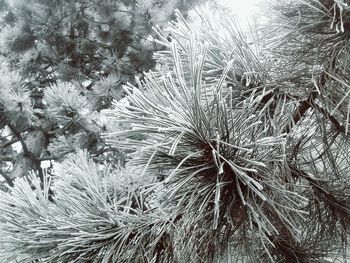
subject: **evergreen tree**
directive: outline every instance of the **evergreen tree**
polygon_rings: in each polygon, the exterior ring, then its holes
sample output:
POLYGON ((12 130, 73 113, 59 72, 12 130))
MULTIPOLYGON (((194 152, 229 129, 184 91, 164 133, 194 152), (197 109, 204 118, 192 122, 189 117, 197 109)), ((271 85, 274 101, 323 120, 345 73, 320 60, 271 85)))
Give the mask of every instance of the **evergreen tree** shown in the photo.
POLYGON ((153 67, 152 52, 163 48, 153 40, 152 27, 156 25, 163 26, 173 17, 175 9, 185 10, 194 5, 193 1, 155 1, 151 0, 117 1, 112 0, 96 1, 71 1, 14 0, 1 2, 2 19, 0 36, 1 42, 0 119, 1 138, 0 154, 1 160, 8 162, 2 168, 1 173, 10 186, 15 178, 27 175, 30 170, 41 170, 41 162, 47 160, 58 160, 78 148, 87 149, 99 162, 117 160, 123 162, 123 156, 119 151, 106 145, 100 135, 106 126, 100 113, 101 109, 109 108, 113 99, 121 99, 123 95, 122 85, 128 82, 135 84, 134 76, 153 67), (17 156, 11 145, 20 141, 21 154, 17 156))
MULTIPOLYGON (((4 262, 30 262, 37 260, 44 262, 298 262, 346 262, 350 219, 350 147, 349 143, 350 85, 349 75, 350 3, 344 0, 307 0, 303 1, 277 1, 265 7, 269 18, 260 25, 258 33, 246 35, 228 13, 219 13, 219 19, 196 12, 186 19, 178 12, 175 20, 165 29, 154 28, 158 34, 157 43, 164 48, 155 53, 156 67, 138 79, 123 86, 126 97, 113 103, 99 112, 108 123, 101 138, 107 146, 125 152, 126 165, 118 167, 112 161, 97 162, 92 150, 61 151, 63 161, 57 161, 52 173, 33 171, 26 177, 16 179, 14 188, 0 194, 0 254, 4 262)), ((92 118, 91 101, 72 84, 57 79, 57 84, 46 88, 44 92, 45 112, 60 128, 68 126, 74 140, 79 137, 77 125, 86 132, 95 129, 88 120, 92 118), (86 118, 71 119, 77 112, 86 118)), ((23 99, 22 108, 34 108, 25 101, 29 91, 18 83, 13 71, 2 75, 11 90, 0 97, 5 102, 5 97, 23 99)), ((12 121, 8 126, 20 142, 22 135, 10 126, 33 122, 36 116, 35 108, 26 114, 20 114, 8 104, 2 102, 12 121)), ((77 148, 65 138, 57 138, 56 148, 77 148)), ((36 141, 34 132, 27 135, 31 143, 36 141)), ((92 88, 91 97, 98 97, 98 92, 92 88)), ((114 87, 115 83, 103 78, 114 87)))

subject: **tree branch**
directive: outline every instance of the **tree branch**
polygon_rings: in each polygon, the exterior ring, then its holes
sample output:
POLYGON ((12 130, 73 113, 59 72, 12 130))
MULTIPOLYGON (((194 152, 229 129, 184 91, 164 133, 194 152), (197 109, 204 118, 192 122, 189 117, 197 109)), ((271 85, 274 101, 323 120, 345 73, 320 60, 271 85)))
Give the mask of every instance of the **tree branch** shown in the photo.
POLYGON ((15 186, 14 185, 13 181, 8 175, 1 173, 2 177, 6 180, 7 184, 11 187, 15 186))
MULTIPOLYGON (((312 108, 316 110, 321 113, 324 117, 330 121, 338 132, 345 133, 345 129, 343 125, 333 116, 326 110, 320 106, 316 104, 314 100, 317 96, 317 94, 316 90, 313 90, 307 100, 302 101, 295 112, 294 112, 292 124, 295 124, 300 121, 300 120, 304 115, 309 108, 312 108)), ((291 123, 284 128, 284 133, 289 133, 291 129, 291 123)))
POLYGON ((292 175, 299 177, 302 177, 308 181, 317 191, 323 195, 328 202, 326 203, 329 203, 334 207, 340 210, 346 214, 350 216, 350 206, 345 205, 340 202, 336 197, 323 188, 319 182, 315 179, 311 178, 308 174, 303 171, 302 171, 291 165, 288 166, 291 170, 292 175))
MULTIPOLYGON (((317 84, 315 82, 315 86, 314 88, 309 95, 309 97, 305 100, 301 101, 301 102, 295 111, 292 118, 292 121, 285 126, 282 133, 290 133, 291 130, 293 126, 297 124, 302 118, 304 116, 308 109, 315 105, 314 101, 318 95, 321 88, 325 86, 326 83, 329 78, 329 74, 326 73, 326 71, 323 71, 320 76, 319 80, 317 84)), ((328 66, 324 66, 329 68, 330 70, 335 68, 335 65, 337 56, 333 54, 332 55, 331 59, 327 62, 328 66)))
POLYGON ((12 138, 11 140, 7 142, 0 145, 0 149, 6 148, 15 143, 19 141, 19 139, 17 138, 12 138))
POLYGON ((14 162, 14 159, 12 157, 6 156, 0 156, 0 160, 2 161, 9 162, 14 162))
POLYGON ((318 94, 316 89, 312 90, 309 96, 306 100, 301 101, 301 102, 297 108, 294 112, 292 119, 292 121, 285 126, 282 132, 283 133, 290 133, 291 130, 293 126, 295 126, 302 118, 305 114, 309 108, 311 108, 314 103, 314 99, 316 98, 318 94))
POLYGON ((30 154, 26 144, 23 139, 19 131, 9 122, 8 121, 7 125, 10 129, 13 134, 17 137, 20 142, 22 146, 22 149, 25 156, 28 156, 30 154))
POLYGON ((45 156, 43 157, 37 158, 38 161, 44 161, 57 160, 61 157, 57 156, 45 156))
POLYGON ((311 106, 317 110, 332 123, 338 132, 345 133, 345 129, 343 125, 333 116, 323 108, 315 103, 311 106))

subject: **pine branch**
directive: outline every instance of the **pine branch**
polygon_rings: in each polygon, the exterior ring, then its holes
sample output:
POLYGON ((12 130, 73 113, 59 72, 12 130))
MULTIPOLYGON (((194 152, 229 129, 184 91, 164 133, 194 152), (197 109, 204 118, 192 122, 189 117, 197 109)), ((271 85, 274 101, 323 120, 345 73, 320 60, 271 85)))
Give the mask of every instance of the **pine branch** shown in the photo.
POLYGON ((316 89, 314 89, 310 94, 308 98, 307 99, 302 101, 294 112, 292 117, 292 121, 285 126, 282 132, 287 134, 290 133, 291 130, 293 126, 294 126, 303 118, 306 113, 312 106, 314 102, 314 100, 317 96, 318 94, 316 89))
POLYGON ((331 204, 331 205, 345 213, 349 218, 350 216, 350 206, 345 204, 344 204, 340 201, 322 186, 317 180, 312 178, 305 172, 299 169, 292 165, 289 165, 289 169, 290 168, 293 175, 297 177, 301 177, 307 180, 314 188, 315 189, 323 195, 327 201, 327 203, 331 204))
POLYGON ((345 133, 345 129, 343 125, 333 116, 326 110, 320 106, 315 103, 313 103, 312 106, 314 108, 318 111, 327 119, 333 124, 335 128, 338 132, 345 133))
POLYGON ((14 186, 13 180, 7 175, 5 173, 1 173, 2 176, 6 181, 9 186, 12 187, 14 186))
POLYGON ((19 139, 17 138, 12 138, 11 140, 7 142, 0 145, 0 149, 6 148, 19 141, 19 139))
POLYGON ((9 162, 13 162, 14 160, 14 158, 9 156, 0 156, 0 160, 2 161, 9 162))
POLYGON ((22 137, 20 132, 9 122, 8 121, 7 125, 10 129, 11 131, 17 138, 20 142, 21 143, 23 152, 25 156, 30 156, 30 153, 27 146, 22 137))
POLYGON ((54 160, 58 160, 61 158, 58 156, 54 156, 54 155, 52 156, 44 156, 39 158, 35 158, 39 161, 49 161, 54 160))
POLYGON ((317 98, 318 94, 317 90, 313 90, 307 99, 301 102, 297 109, 295 111, 293 115, 292 122, 286 126, 285 127, 283 131, 285 133, 290 133, 292 127, 298 123, 310 108, 316 109, 318 111, 327 119, 330 121, 338 132, 345 133, 345 129, 343 125, 333 116, 326 110, 320 106, 316 103, 315 102, 316 97, 317 98))
POLYGON ((11 178, 23 177, 25 175, 31 170, 37 170, 40 166, 40 162, 38 159, 43 151, 44 143, 44 135, 42 131, 38 130, 32 131, 27 135, 26 142, 24 141, 19 132, 15 129, 14 131, 20 136, 19 140, 22 141, 22 145, 25 145, 25 149, 23 146, 23 151, 16 160, 13 167, 11 174, 11 178))
MULTIPOLYGON (((299 106, 297 108, 294 112, 292 117, 292 121, 285 126, 282 132, 283 133, 289 134, 293 126, 295 126, 305 115, 308 110, 315 105, 315 100, 319 94, 319 92, 326 84, 330 77, 325 71, 323 71, 320 76, 318 83, 314 85, 316 85, 310 93, 307 99, 300 102, 299 106)), ((333 54, 332 54, 331 58, 328 62, 328 67, 330 70, 334 69, 337 57, 337 55, 333 54)))

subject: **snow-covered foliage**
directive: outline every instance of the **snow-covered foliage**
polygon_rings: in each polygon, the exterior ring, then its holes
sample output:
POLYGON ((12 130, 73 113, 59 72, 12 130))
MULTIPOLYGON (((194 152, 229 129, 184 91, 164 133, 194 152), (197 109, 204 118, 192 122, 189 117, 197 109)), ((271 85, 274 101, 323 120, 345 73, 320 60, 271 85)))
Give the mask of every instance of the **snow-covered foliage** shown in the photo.
MULTIPOLYGON (((350 172, 349 115, 348 47, 350 36, 348 1, 335 0, 275 1, 270 4, 267 18, 256 32, 243 32, 228 12, 219 12, 217 17, 194 12, 185 18, 179 11, 167 28, 154 27, 157 37, 154 69, 127 83, 142 68, 140 60, 148 61, 150 52, 142 52, 145 39, 154 39, 148 35, 141 41, 136 41, 138 34, 160 19, 160 14, 171 16, 170 9, 185 1, 162 1, 141 0, 134 2, 118 1, 118 9, 112 9, 114 1, 105 1, 105 9, 98 9, 94 3, 64 1, 74 14, 69 21, 63 15, 58 31, 69 35, 62 46, 55 44, 45 24, 19 28, 32 36, 45 35, 40 46, 50 47, 54 55, 43 56, 35 53, 36 46, 7 45, 8 65, 30 61, 41 69, 47 73, 38 86, 22 76, 25 70, 19 70, 20 78, 13 80, 8 73, 0 84, 0 93, 7 89, 18 102, 22 98, 25 111, 41 110, 32 115, 42 121, 36 126, 28 121, 20 131, 15 117, 1 116, 14 138, 1 142, 6 146, 18 141, 24 150, 14 167, 18 179, 4 177, 11 187, 0 193, 0 256, 7 262, 160 262, 192 262, 196 263, 245 262, 346 262, 350 224, 350 172), (56 159, 48 170, 40 169, 40 161, 56 159), (120 24, 108 19, 116 12, 123 13, 120 24), (22 165, 33 169, 29 176, 20 175, 22 165), (131 9, 142 16, 130 16, 131 9), (92 58, 101 55, 101 59, 90 63, 92 58), (123 36, 113 42, 113 34, 123 36)), ((26 3, 15 0, 13 7, 25 13, 28 24, 35 17, 25 12, 26 3)), ((48 7, 41 1, 32 11, 40 17, 47 17, 38 7, 48 7)), ((8 101, 0 98, 1 107, 5 110, 9 107, 8 101)), ((6 114, 16 114, 16 109, 12 108, 6 114)))

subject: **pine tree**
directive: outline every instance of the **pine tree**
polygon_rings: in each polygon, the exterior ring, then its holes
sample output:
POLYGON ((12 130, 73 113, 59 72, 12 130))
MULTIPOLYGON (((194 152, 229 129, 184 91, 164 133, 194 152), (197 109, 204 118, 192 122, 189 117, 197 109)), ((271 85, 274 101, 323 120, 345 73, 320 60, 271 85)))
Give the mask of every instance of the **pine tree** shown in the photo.
MULTIPOLYGON (((126 157, 125 165, 117 167, 112 161, 96 162, 93 150, 61 151, 63 160, 56 162, 53 174, 33 171, 26 177, 18 178, 9 192, 0 192, 0 250, 4 262, 30 262, 37 260, 44 262, 318 262, 347 262, 347 256, 350 218, 350 152, 349 137, 350 95, 349 76, 350 3, 344 0, 307 0, 303 1, 276 1, 265 6, 269 19, 262 21, 257 32, 244 33, 230 13, 221 13, 216 17, 196 12, 185 18, 177 11, 175 20, 165 29, 155 28, 158 35, 156 43, 164 48, 154 54, 155 68, 123 86, 126 98, 112 101, 112 106, 99 111, 107 125, 101 138, 105 144, 124 152, 126 157)), ((81 128, 92 124, 81 119, 70 122, 70 115, 78 114, 91 118, 91 112, 87 111, 91 102, 77 90, 72 83, 59 82, 45 90, 46 114, 56 122, 73 130, 82 120, 81 128)), ((22 115, 11 109, 13 123, 21 124, 35 120, 35 113, 22 115)), ((74 142, 61 137, 56 140, 56 148, 75 149, 74 142)), ((28 92, 25 87, 13 89, 10 98, 26 98, 28 92)), ((21 87, 9 73, 3 74, 14 87, 21 87)), ((107 78, 100 81, 112 86, 116 83, 107 78)), ((98 88, 90 94, 98 98, 98 88)), ((29 108, 31 104, 25 104, 23 99, 22 108, 29 108)))
POLYGON ((121 99, 123 95, 122 85, 128 82, 135 84, 134 76, 153 67, 152 52, 163 48, 154 41, 152 29, 156 24, 162 27, 173 17, 175 9, 186 10, 195 4, 193 1, 155 1, 151 0, 119 1, 108 0, 100 1, 44 1, 38 0, 20 1, 14 0, 1 2, 1 28, 0 37, 1 41, 0 118, 1 140, 0 152, 1 160, 8 162, 2 166, 1 173, 8 184, 13 185, 14 178, 26 176, 30 170, 41 170, 41 162, 60 159, 77 148, 86 149, 100 162, 118 160, 123 163, 123 156, 119 151, 105 144, 101 134, 107 125, 100 113, 102 109, 111 107, 112 99, 121 99), (11 146, 16 142, 20 143, 21 152, 18 156, 11 146))

